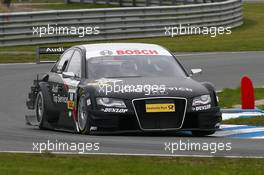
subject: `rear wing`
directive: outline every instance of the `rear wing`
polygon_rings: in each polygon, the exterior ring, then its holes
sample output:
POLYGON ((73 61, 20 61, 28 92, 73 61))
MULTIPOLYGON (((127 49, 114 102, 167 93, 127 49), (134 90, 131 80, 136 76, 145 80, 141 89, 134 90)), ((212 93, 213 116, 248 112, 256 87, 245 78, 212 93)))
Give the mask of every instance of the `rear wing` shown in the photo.
POLYGON ((57 61, 59 57, 60 56, 56 57, 55 57, 51 59, 47 59, 43 60, 41 59, 41 55, 46 55, 51 54, 49 55, 54 54, 59 55, 63 54, 65 50, 66 50, 71 47, 38 47, 36 50, 36 64, 47 63, 53 63, 57 61))

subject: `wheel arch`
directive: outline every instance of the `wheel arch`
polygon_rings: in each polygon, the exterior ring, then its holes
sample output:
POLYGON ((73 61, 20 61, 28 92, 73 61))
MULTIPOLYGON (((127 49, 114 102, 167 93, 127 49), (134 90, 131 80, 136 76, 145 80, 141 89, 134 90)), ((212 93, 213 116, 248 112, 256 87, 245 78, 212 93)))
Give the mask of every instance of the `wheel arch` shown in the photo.
POLYGON ((51 96, 49 92, 49 86, 47 82, 39 82, 39 92, 40 90, 43 94, 43 97, 45 101, 46 107, 49 111, 54 112, 58 112, 56 108, 54 106, 53 104, 52 106, 53 102, 51 96))

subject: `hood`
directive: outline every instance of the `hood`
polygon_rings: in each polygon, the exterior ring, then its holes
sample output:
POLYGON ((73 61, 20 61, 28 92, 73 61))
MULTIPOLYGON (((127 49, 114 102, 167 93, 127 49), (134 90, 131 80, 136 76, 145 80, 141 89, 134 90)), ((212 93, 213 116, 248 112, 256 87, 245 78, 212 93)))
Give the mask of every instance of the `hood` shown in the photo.
POLYGON ((87 88, 93 89, 96 96, 104 96, 116 98, 129 99, 141 98, 162 96, 163 97, 179 97, 190 98, 209 93, 209 91, 203 85, 196 81, 188 77, 186 78, 146 78, 137 77, 133 78, 104 78, 96 80, 88 81, 83 82, 87 88))

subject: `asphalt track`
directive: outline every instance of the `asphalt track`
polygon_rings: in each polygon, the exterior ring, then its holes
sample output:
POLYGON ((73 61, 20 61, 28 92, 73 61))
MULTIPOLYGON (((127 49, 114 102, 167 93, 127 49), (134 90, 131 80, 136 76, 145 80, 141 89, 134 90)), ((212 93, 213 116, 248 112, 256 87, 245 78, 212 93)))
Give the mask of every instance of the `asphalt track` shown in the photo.
MULTIPOLYGON (((102 154, 106 153, 117 154, 166 155, 175 156, 179 155, 200 156, 233 156, 238 157, 243 156, 264 157, 264 139, 242 139, 216 136, 212 137, 195 138, 182 133, 177 133, 162 135, 120 135, 86 136, 64 132, 52 131, 42 131, 37 128, 26 126, 24 118, 26 112, 25 102, 28 90, 36 73, 45 72, 49 70, 52 64, 42 64, 38 65, 32 64, 7 64, 5 65, 0 65, 0 96, 0 151, 15 151, 28 152, 33 151, 33 143, 49 141, 55 143, 61 142, 74 143, 99 143, 100 147, 99 151, 86 151, 86 153, 95 153, 102 154), (212 145, 222 143, 226 144, 231 142, 232 148, 230 151, 218 151, 214 154, 212 150, 175 150, 176 146, 181 143, 196 143, 212 145), (174 151, 165 149, 169 143, 174 145, 174 151)), ((240 78, 245 74, 249 75, 256 86, 260 86, 264 85, 264 52, 237 52, 235 53, 206 53, 192 54, 176 53, 178 57, 187 68, 203 68, 204 72, 198 79, 204 81, 210 81, 214 83, 219 91, 224 87, 238 87, 240 78)), ((38 151, 36 148, 34 151, 38 151)))

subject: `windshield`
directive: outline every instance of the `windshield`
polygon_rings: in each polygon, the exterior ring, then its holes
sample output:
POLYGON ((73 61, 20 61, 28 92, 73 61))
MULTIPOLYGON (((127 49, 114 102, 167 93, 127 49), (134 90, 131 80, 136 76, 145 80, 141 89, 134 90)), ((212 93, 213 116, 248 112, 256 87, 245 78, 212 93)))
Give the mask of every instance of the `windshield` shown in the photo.
POLYGON ((143 55, 137 55, 135 56, 108 56, 88 58, 87 63, 88 70, 87 73, 89 78, 94 79, 106 78, 137 77, 186 77, 186 75, 182 68, 175 59, 175 58, 171 56, 153 55, 149 56, 143 55))

